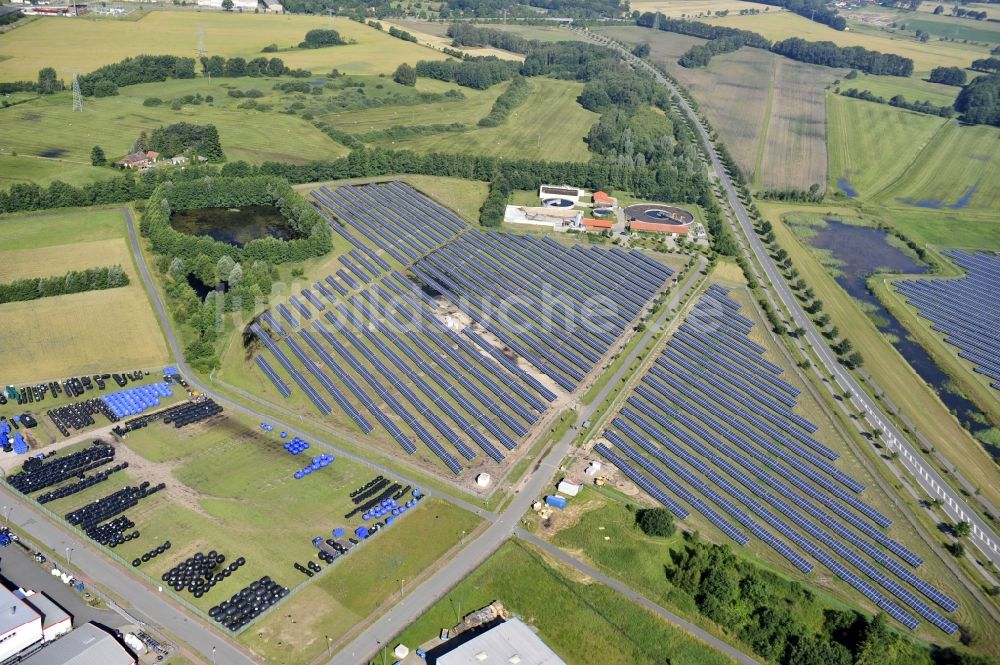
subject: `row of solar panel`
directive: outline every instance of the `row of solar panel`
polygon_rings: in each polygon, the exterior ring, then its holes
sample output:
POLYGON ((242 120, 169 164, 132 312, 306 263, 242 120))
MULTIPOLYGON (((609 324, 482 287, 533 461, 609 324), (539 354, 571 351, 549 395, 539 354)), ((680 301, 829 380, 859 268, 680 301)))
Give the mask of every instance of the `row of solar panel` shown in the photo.
MULTIPOLYGON (((678 393, 683 392, 708 411, 714 413, 731 425, 738 424, 696 394, 700 391, 719 399, 726 409, 755 424, 753 415, 717 390, 706 391, 707 384, 696 379, 694 374, 708 375, 705 370, 682 362, 671 351, 651 371, 662 383, 647 375, 636 391, 646 402, 631 395, 621 413, 668 450, 698 471, 706 478, 751 509, 764 520, 907 626, 916 627, 916 618, 805 538, 787 523, 702 461, 707 459, 778 510, 798 526, 831 548, 839 555, 922 616, 949 634, 956 631, 957 626, 841 542, 849 542, 949 612, 957 609, 957 603, 918 577, 805 497, 818 500, 848 522, 913 565, 919 565, 920 559, 823 493, 819 493, 793 471, 762 454, 760 459, 786 478, 796 478, 795 484, 805 495, 797 493, 738 451, 750 452, 755 449, 705 413, 689 405, 678 393), (700 419, 736 445, 736 449, 726 447, 684 413, 700 419), (773 489, 833 531, 836 536, 819 527, 767 489, 773 489), (675 421, 683 424, 723 454, 718 455, 678 426, 675 421), (687 444, 697 456, 672 442, 663 430, 672 433, 687 444), (762 485, 745 474, 737 464, 764 481, 762 485), (664 429, 654 426, 630 407, 644 413, 664 429), (680 408, 674 409, 665 400, 675 403, 680 408)), ((754 532, 754 528, 743 520, 738 507, 727 505, 727 500, 645 438, 619 416, 613 425, 648 453, 754 532)), ((616 434, 609 432, 606 437, 634 462, 660 480, 667 479, 660 468, 632 449, 616 434)), ((804 570, 784 544, 772 543, 777 551, 804 570)), ((889 521, 869 507, 866 514, 885 527, 889 521)), ((723 520, 722 530, 726 532, 733 527, 723 520)), ((840 498, 853 496, 840 489, 840 498)), ((787 463, 798 462, 794 457, 788 456, 787 463)), ((752 430, 742 432, 753 439, 752 430)), ((704 514, 702 507, 688 501, 704 514)), ((708 518, 718 524, 719 516, 708 518)), ((716 299, 725 294, 711 293, 716 299)), ((723 368, 716 364, 713 373, 723 368)), ((597 450, 602 455, 613 451, 597 450)), ((684 494, 674 492, 686 501, 684 494)))

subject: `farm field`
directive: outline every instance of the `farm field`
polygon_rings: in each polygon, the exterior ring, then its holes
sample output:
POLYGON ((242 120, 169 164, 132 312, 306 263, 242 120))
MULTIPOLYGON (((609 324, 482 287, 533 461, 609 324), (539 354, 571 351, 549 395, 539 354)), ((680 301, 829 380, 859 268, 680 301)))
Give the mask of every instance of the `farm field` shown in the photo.
MULTIPOLYGON (((57 180, 74 185, 81 185, 108 177, 108 171, 100 167, 91 166, 90 162, 70 161, 58 158, 45 158, 29 155, 14 154, 0 152, 0 188, 7 189, 15 183, 27 182, 39 184, 44 187, 57 180)), ((9 150, 8 146, 2 146, 0 150, 9 150)))
POLYGON ((532 546, 516 539, 506 543, 474 572, 390 643, 404 643, 413 648, 436 636, 442 628, 455 626, 465 614, 498 600, 510 611, 532 626, 543 640, 568 663, 600 662, 610 665, 650 665, 668 660, 675 665, 716 665, 732 661, 675 627, 662 621, 615 591, 596 583, 549 559, 532 546))
POLYGON ((988 213, 970 213, 965 211, 945 210, 928 210, 911 207, 905 209, 895 208, 886 210, 886 216, 909 237, 917 242, 939 248, 955 248, 971 250, 1000 249, 1000 227, 995 218, 988 213))
POLYGON ((7 216, 0 220, 0 262, 11 261, 1 271, 3 281, 18 276, 54 276, 73 268, 98 267, 120 262, 131 280, 130 286, 102 291, 94 291, 0 305, 6 340, 0 349, 0 357, 5 383, 21 383, 121 367, 143 368, 160 366, 169 359, 167 348, 142 283, 138 277, 125 239, 126 229, 124 219, 118 210, 83 210, 52 214, 7 216), (107 345, 109 334, 123 343, 107 345))
POLYGON ((1000 130, 987 126, 960 126, 954 122, 949 122, 930 140, 900 177, 878 194, 877 199, 886 205, 897 206, 966 210, 973 212, 995 211, 1000 205, 1000 189, 994 185, 1000 178, 1000 130))
POLYGON ((33 164, 39 156, 51 156, 60 159, 53 166, 61 172, 63 160, 87 166, 88 173, 112 175, 115 171, 90 167, 90 150, 95 145, 100 145, 109 159, 117 159, 130 151, 139 134, 174 122, 211 123, 218 128, 222 145, 228 159, 258 162, 269 160, 299 163, 313 159, 330 159, 346 154, 346 148, 330 139, 306 120, 280 112, 292 100, 275 95, 271 102, 282 105, 267 113, 236 108, 242 100, 228 97, 229 90, 258 88, 269 91, 276 82, 291 79, 226 79, 211 81, 199 78, 137 85, 121 88, 119 96, 85 100, 83 113, 73 113, 70 93, 59 93, 24 104, 0 110, 0 142, 5 152, 17 152, 19 156, 6 158, 33 164), (170 100, 198 94, 215 98, 212 104, 184 105, 181 110, 171 110, 170 100), (157 97, 166 103, 156 107, 144 106, 144 99, 157 97))
POLYGON ((930 34, 932 42, 944 38, 955 41, 1000 42, 1000 26, 994 23, 951 16, 949 6, 942 15, 935 15, 931 12, 936 5, 931 4, 930 11, 918 14, 910 11, 896 10, 883 7, 873 7, 850 11, 850 18, 858 17, 863 23, 874 23, 878 25, 889 25, 893 22, 906 26, 905 31, 909 33, 921 29, 930 34))
MULTIPOLYGON (((204 30, 206 52, 211 55, 257 57, 265 46, 275 42, 281 49, 297 45, 309 29, 330 27, 329 17, 297 15, 270 15, 246 13, 153 11, 137 21, 93 20, 71 20, 43 17, 27 25, 0 36, 0 54, 10 57, 0 60, 0 80, 35 80, 39 67, 52 66, 59 71, 68 61, 85 72, 128 57, 150 52, 148 36, 155 33, 157 44, 154 54, 193 56, 196 52, 199 30, 204 30)), ((444 55, 344 18, 333 18, 334 27, 344 38, 356 40, 355 44, 319 49, 290 50, 277 53, 289 67, 309 69, 320 75, 336 68, 343 72, 365 74, 391 73, 401 61, 415 62, 420 59, 443 59, 444 55)))
POLYGON ((286 665, 306 665, 313 662, 328 649, 327 636, 335 646, 351 628, 369 616, 389 609, 400 590, 400 580, 406 586, 429 574, 432 567, 468 534, 473 534, 481 519, 442 500, 431 497, 425 500, 399 522, 374 538, 289 599, 279 609, 240 635, 238 640, 264 662, 286 665))
POLYGON ((792 61, 759 49, 744 48, 736 52, 715 56, 707 68, 687 69, 677 64, 677 59, 692 45, 704 42, 700 39, 641 28, 616 28, 599 29, 602 34, 630 43, 648 42, 651 47, 651 57, 662 65, 688 89, 721 137, 744 173, 760 187, 808 189, 813 183, 825 183, 827 165, 825 124, 824 87, 843 75, 843 70, 808 65, 792 61))
POLYGON ((829 145, 829 186, 832 191, 855 191, 860 198, 869 199, 876 195, 896 180, 913 162, 916 157, 947 121, 946 119, 902 110, 887 105, 847 98, 829 92, 827 99, 829 145))
POLYGON ((780 12, 781 10, 777 7, 754 2, 745 2, 741 0, 641 0, 630 3, 630 9, 641 13, 658 11, 671 18, 680 18, 683 14, 689 18, 712 14, 718 11, 728 11, 736 14, 741 10, 753 8, 763 12, 780 12))
POLYGON ((722 18, 708 18, 706 22, 757 32, 774 41, 797 37, 812 41, 831 41, 841 46, 860 46, 876 51, 893 53, 914 59, 914 75, 924 76, 933 68, 939 66, 950 66, 967 67, 972 60, 987 56, 988 49, 958 43, 938 42, 921 43, 911 36, 893 35, 889 33, 863 30, 837 31, 789 12, 781 12, 776 14, 763 14, 743 16, 733 15, 722 18))
MULTIPOLYGON (((982 448, 948 411, 934 392, 928 387, 878 330, 862 309, 837 283, 812 250, 804 245, 782 220, 785 214, 799 212, 808 212, 837 216, 839 211, 828 206, 807 206, 759 202, 758 206, 765 218, 772 222, 778 242, 789 254, 805 280, 824 304, 824 311, 830 315, 832 324, 849 333, 854 348, 863 349, 866 371, 873 376, 888 398, 913 420, 917 430, 928 438, 971 484, 981 489, 983 496, 995 505, 1000 501, 1000 485, 997 481, 997 469, 982 448)), ((845 213, 849 218, 857 213, 845 208, 845 213)))
POLYGON ((509 60, 523 60, 525 56, 500 49, 488 47, 453 47, 450 39, 444 33, 448 24, 436 24, 399 20, 380 20, 387 31, 390 25, 409 32, 422 44, 439 51, 446 47, 455 49, 474 57, 491 56, 509 60), (445 26, 445 30, 435 29, 425 30, 425 26, 445 26))
POLYGON ((557 161, 587 161, 591 156, 583 139, 600 116, 581 107, 576 100, 582 89, 582 83, 533 78, 529 82, 533 91, 525 103, 513 111, 505 124, 490 128, 476 128, 463 132, 421 136, 396 142, 399 148, 428 152, 434 151, 492 155, 503 158, 521 158, 557 161))
MULTIPOLYGON (((587 41, 585 37, 579 35, 575 32, 563 28, 532 25, 523 25, 515 23, 509 23, 505 25, 501 24, 492 24, 487 27, 494 29, 516 33, 526 38, 543 42, 572 41, 587 41)), ((448 24, 440 24, 446 26, 448 24)))
MULTIPOLYGON (((325 123, 338 130, 360 135, 365 133, 382 131, 399 126, 419 126, 437 124, 466 123, 474 126, 478 120, 488 114, 496 98, 506 89, 507 83, 498 84, 486 90, 476 90, 425 78, 418 78, 417 91, 442 94, 450 90, 459 90, 465 99, 442 99, 432 103, 389 105, 371 108, 325 111, 321 108, 315 108, 316 121, 325 123)), ((388 85, 396 86, 389 80, 388 85)))
MULTIPOLYGON (((952 106, 959 91, 960 87, 928 82, 926 79, 915 77, 906 78, 891 76, 871 75, 859 72, 857 77, 853 80, 843 79, 838 86, 842 90, 853 88, 860 90, 867 90, 877 96, 881 96, 888 100, 897 95, 901 95, 909 101, 926 101, 939 106, 952 106)), ((975 72, 967 72, 971 78, 975 76, 975 72)))

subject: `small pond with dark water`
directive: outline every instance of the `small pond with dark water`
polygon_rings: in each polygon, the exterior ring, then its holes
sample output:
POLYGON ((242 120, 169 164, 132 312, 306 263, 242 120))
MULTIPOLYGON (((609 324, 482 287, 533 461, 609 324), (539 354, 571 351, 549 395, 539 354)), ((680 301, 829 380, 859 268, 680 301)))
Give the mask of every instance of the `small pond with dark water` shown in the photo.
MULTIPOLYGON (((922 274, 929 270, 888 241, 887 232, 874 228, 847 224, 835 219, 827 219, 825 226, 815 229, 816 233, 809 241, 812 246, 829 251, 838 262, 839 276, 835 279, 852 297, 866 304, 873 315, 879 330, 888 335, 894 346, 924 380, 936 391, 947 408, 957 413, 960 421, 969 423, 971 431, 975 433, 988 427, 971 420, 967 415, 981 412, 973 403, 949 390, 950 380, 921 345, 911 340, 906 329, 867 288, 867 277, 874 272, 898 272, 908 274, 922 274)), ((859 349, 864 355, 865 349, 859 349)))
POLYGON ((243 247, 252 240, 269 237, 285 240, 295 237, 295 233, 288 221, 277 208, 270 206, 250 206, 237 209, 217 208, 192 209, 174 212, 170 219, 171 226, 179 232, 191 235, 203 235, 219 241, 239 247, 243 247))

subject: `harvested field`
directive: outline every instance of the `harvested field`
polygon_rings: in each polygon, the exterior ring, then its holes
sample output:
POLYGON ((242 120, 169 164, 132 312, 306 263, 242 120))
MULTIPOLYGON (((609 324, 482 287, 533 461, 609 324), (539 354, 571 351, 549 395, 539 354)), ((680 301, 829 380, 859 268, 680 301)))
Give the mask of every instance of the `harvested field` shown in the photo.
POLYGON ((447 29, 447 24, 429 24, 406 21, 390 21, 382 20, 381 22, 387 31, 389 26, 394 26, 402 30, 410 32, 418 41, 422 45, 428 46, 436 50, 442 50, 446 47, 455 49, 472 56, 480 57, 485 56, 494 56, 501 59, 524 61, 525 56, 500 49, 487 47, 455 47, 451 45, 451 39, 444 34, 447 29), (436 25, 443 29, 436 29, 430 32, 424 29, 430 25, 436 25))
POLYGON ((705 40, 641 28, 608 28, 599 32, 629 43, 649 42, 651 49, 651 57, 662 64, 688 89, 721 137, 746 176, 762 187, 807 189, 816 182, 822 186, 826 179, 826 150, 824 88, 843 74, 842 70, 798 63, 759 49, 748 48, 714 57, 707 68, 687 69, 677 64, 677 59, 691 46, 705 40))
POLYGON ((860 198, 870 198, 892 183, 908 166, 947 120, 902 110, 885 105, 830 94, 827 99, 830 161, 830 191, 853 190, 860 198))
POLYGON ((758 179, 762 188, 789 188, 808 190, 813 183, 823 187, 826 181, 827 159, 825 98, 824 87, 840 76, 841 70, 798 63, 779 56, 769 56, 775 60, 773 99, 758 179))
POLYGON ((768 13, 743 16, 732 14, 726 17, 705 19, 710 23, 757 32, 774 41, 797 37, 812 41, 831 41, 841 46, 860 46, 877 51, 896 54, 914 59, 915 75, 924 75, 937 66, 952 66, 967 67, 972 60, 987 56, 988 49, 965 44, 939 41, 920 43, 911 32, 894 34, 876 28, 866 27, 853 22, 850 31, 837 31, 789 12, 768 13))
MULTIPOLYGON (((151 52, 148 35, 156 35, 155 53, 195 56, 199 30, 204 29, 206 51, 212 55, 257 57, 265 46, 275 42, 280 48, 289 48, 298 44, 310 28, 329 28, 331 18, 319 16, 208 12, 153 11, 137 21, 67 21, 61 18, 42 17, 3 36, 0 52, 11 57, 0 62, 0 80, 34 80, 41 66, 53 66, 63 75, 62 66, 69 61, 86 72, 133 55, 151 52)), ((333 25, 343 37, 355 40, 354 44, 330 48, 283 51, 277 54, 289 67, 310 69, 321 75, 336 67, 342 72, 372 74, 392 72, 400 62, 444 58, 443 54, 397 38, 345 18, 334 18, 333 25)))
POLYGON ((0 221, 0 245, 7 250, 0 253, 0 281, 17 277, 58 275, 72 269, 120 264, 130 276, 131 284, 126 287, 3 304, 0 309, 6 341, 0 348, 0 363, 5 383, 21 383, 70 375, 107 371, 109 367, 155 367, 169 361, 169 353, 143 286, 136 273, 125 237, 125 222, 120 212, 113 210, 84 210, 48 215, 27 215, 7 217, 0 221), (109 346, 109 338, 117 341, 109 346))
POLYGON ((130 274, 130 278, 134 277, 130 268, 131 258, 128 246, 124 239, 114 239, 78 243, 34 249, 0 251, 0 282, 9 282, 18 279, 44 277, 61 275, 69 271, 113 265, 122 265, 130 274))

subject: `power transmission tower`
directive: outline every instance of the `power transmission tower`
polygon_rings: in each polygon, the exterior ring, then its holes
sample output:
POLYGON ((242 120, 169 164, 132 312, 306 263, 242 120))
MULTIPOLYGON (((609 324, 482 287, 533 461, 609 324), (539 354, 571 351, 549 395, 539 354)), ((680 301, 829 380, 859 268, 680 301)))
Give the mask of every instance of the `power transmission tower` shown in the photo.
POLYGON ((83 101, 78 78, 78 74, 74 71, 72 81, 73 105, 72 110, 75 112, 83 112, 83 101))

